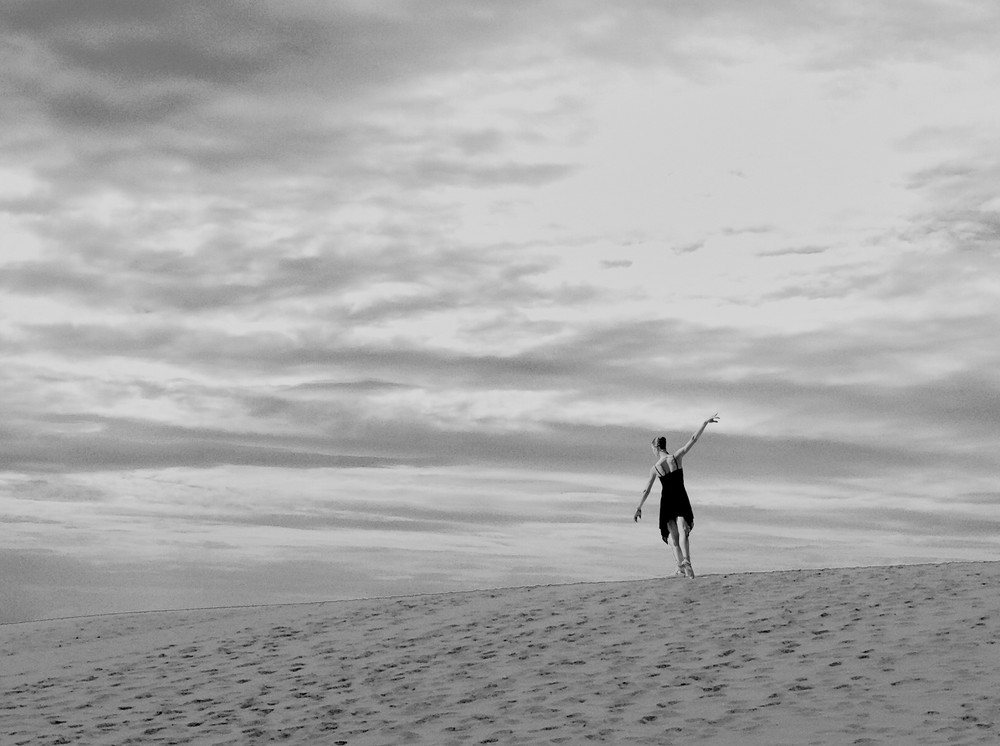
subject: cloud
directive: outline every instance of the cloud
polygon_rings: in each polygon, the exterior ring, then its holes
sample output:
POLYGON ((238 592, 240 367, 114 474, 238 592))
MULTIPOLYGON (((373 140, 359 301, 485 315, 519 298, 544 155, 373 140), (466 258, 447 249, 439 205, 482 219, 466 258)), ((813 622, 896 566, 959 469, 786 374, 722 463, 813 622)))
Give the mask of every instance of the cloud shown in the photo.
POLYGON ((96 273, 75 271, 64 264, 53 262, 24 262, 4 265, 0 271, 0 283, 6 291, 26 295, 54 295, 63 294, 74 299, 95 299, 107 296, 112 287, 107 278, 96 273))
MULTIPOLYGON (((652 329, 638 324, 584 326, 564 340, 508 355, 466 354, 423 346, 353 346, 313 337, 294 340, 258 335, 250 339, 152 330, 146 335, 109 329, 99 333, 78 326, 39 330, 31 346, 85 356, 129 356, 210 371, 253 369, 263 376, 297 371, 302 382, 281 387, 263 383, 238 389, 190 384, 155 386, 138 378, 131 389, 94 382, 121 402, 97 417, 69 398, 43 419, 24 410, 19 431, 8 438, 12 463, 82 468, 247 463, 307 467, 362 464, 337 454, 360 453, 373 467, 395 463, 392 453, 424 463, 560 464, 572 468, 613 469, 628 459, 634 444, 648 441, 650 425, 636 421, 629 407, 603 426, 577 420, 567 402, 663 401, 664 381, 669 381, 670 401, 710 400, 717 409, 741 412, 771 410, 773 422, 755 438, 739 437, 733 451, 738 468, 805 475, 843 471, 841 465, 870 459, 872 468, 906 468, 925 456, 921 438, 905 442, 915 432, 936 440, 994 431, 998 391, 989 378, 966 373, 940 374, 929 368, 927 377, 900 385, 893 372, 898 361, 912 360, 911 350, 928 328, 888 324, 862 334, 841 333, 741 337, 736 331, 661 323, 652 329), (513 396, 535 391, 556 408, 515 423, 470 407, 495 390, 513 396), (128 402, 159 402, 178 417, 191 418, 218 412, 216 423, 195 429, 112 415, 128 402), (769 438, 781 438, 783 418, 798 437, 811 432, 812 443, 799 461, 793 438, 768 451, 769 438), (895 450, 879 444, 885 437, 904 439, 895 450), (658 360, 661 348, 679 350, 669 361, 658 360), (424 410, 428 396, 436 397, 433 411, 424 410), (270 430, 289 433, 284 436, 259 435, 270 430), (330 380, 329 371, 338 370, 342 378, 330 380), (858 441, 848 449, 844 437, 858 441), (607 442, 627 444, 608 449, 607 442)), ((971 347, 993 322, 985 317, 961 321, 971 347)), ((669 424, 669 402, 659 405, 669 424)))
MULTIPOLYGON (((180 110, 206 101, 206 94, 275 75, 283 69, 299 68, 311 57, 321 56, 326 68, 324 89, 332 87, 343 94, 380 80, 384 83, 409 75, 455 48, 445 35, 407 34, 411 23, 420 23, 427 32, 434 28, 418 15, 406 19, 349 10, 346 6, 329 6, 316 13, 302 3, 268 7, 261 3, 221 2, 207 6, 194 2, 146 2, 139 5, 116 0, 80 5, 62 0, 8 3, 2 18, 14 37, 44 53, 50 66, 57 66, 67 80, 41 88, 53 117, 69 126, 131 124, 161 119, 180 110)), ((45 80, 33 75, 32 83, 45 80)))
POLYGON ((99 2, 83 7, 70 2, 45 1, 8 3, 0 18, 14 39, 31 51, 35 65, 18 65, 11 69, 22 88, 22 95, 37 97, 55 122, 71 127, 110 127, 147 124, 197 104, 208 93, 204 85, 240 82, 262 67, 276 54, 274 39, 254 25, 238 3, 220 3, 207 10, 192 3, 149 3, 99 2))
POLYGON ((955 498, 957 502, 973 505, 982 505, 993 506, 1000 505, 1000 492, 985 492, 981 493, 970 493, 957 495, 955 498))
POLYGON ((35 433, 29 442, 10 440, 5 444, 5 470, 33 473, 51 471, 59 473, 160 468, 179 466, 209 467, 221 464, 258 465, 293 468, 353 467, 379 467, 408 462, 404 459, 349 455, 325 452, 315 441, 310 445, 307 439, 162 425, 146 421, 85 416, 67 416, 47 419, 49 433, 35 433), (61 431, 57 426, 60 422, 76 426, 87 425, 86 432, 61 431))
MULTIPOLYGON (((823 69, 841 69, 845 67, 873 67, 894 60, 905 59, 922 62, 950 57, 958 50, 990 50, 988 36, 983 25, 997 21, 997 10, 985 3, 971 3, 959 8, 928 0, 905 9, 889 3, 882 3, 872 7, 864 14, 860 15, 841 7, 826 6, 831 13, 830 21, 838 26, 844 33, 837 35, 840 44, 824 44, 814 49, 815 65, 823 69)), ((807 15, 803 12, 798 18, 805 20, 807 15)))
POLYGON ((766 251, 761 253, 760 256, 765 257, 772 257, 793 255, 800 256, 807 256, 811 255, 822 254, 830 250, 830 246, 805 246, 791 248, 766 251))
POLYGON ((0 595, 5 601, 0 607, 0 623, 16 623, 64 613, 71 613, 75 610, 72 603, 67 603, 55 589, 72 591, 74 585, 83 582, 89 575, 83 563, 50 550, 26 549, 3 547, 0 551, 0 557, 4 570, 0 578, 0 595))
POLYGON ((537 278, 550 270, 555 262, 538 258, 522 261, 514 251, 492 246, 477 254, 448 244, 418 253, 390 239, 386 245, 366 250, 323 246, 321 253, 301 255, 294 243, 264 245, 254 239, 244 244, 227 235, 182 250, 138 249, 123 231, 93 230, 70 223, 53 236, 61 245, 71 243, 70 234, 76 232, 76 254, 0 265, 0 287, 19 295, 61 300, 96 310, 113 310, 131 315, 128 320, 102 318, 102 324, 46 325, 26 323, 22 329, 40 344, 54 343, 72 350, 92 347, 96 353, 139 351, 146 344, 153 353, 178 335, 189 343, 198 339, 172 312, 183 312, 188 320, 195 314, 254 309, 246 326, 262 316, 280 317, 301 328, 378 322, 466 308, 497 308, 502 300, 526 307, 541 303, 583 303, 594 300, 602 291, 594 284, 569 285, 553 290, 542 286, 537 278), (304 305, 311 300, 320 305, 310 309, 304 305))
POLYGON ((575 170, 572 165, 536 163, 522 164, 511 163, 491 165, 470 163, 461 161, 427 160, 411 164, 409 176, 403 175, 404 181, 416 187, 428 187, 439 184, 478 187, 505 185, 537 186, 567 177, 575 170))
MULTIPOLYGON (((304 469, 329 468, 383 468, 391 466, 473 465, 518 468, 544 468, 603 473, 636 473, 638 480, 647 469, 645 455, 651 428, 614 424, 600 426, 541 420, 530 429, 493 429, 488 421, 470 421, 465 428, 415 420, 409 412, 397 418, 369 419, 363 409, 322 416, 328 405, 317 401, 297 414, 300 429, 308 423, 302 411, 314 413, 320 421, 329 422, 327 435, 279 436, 259 432, 180 427, 110 418, 85 418, 89 431, 34 434, 30 442, 5 442, 7 471, 68 473, 182 467, 208 468, 222 464, 304 469)), ((824 478, 882 474, 910 470, 927 459, 929 454, 914 453, 911 446, 876 445, 870 435, 853 443, 830 439, 716 434, 716 444, 699 449, 699 459, 713 475, 761 478, 824 478)), ((669 441, 679 448, 691 432, 666 428, 669 441)), ((956 453, 954 463, 968 462, 968 458, 956 453)))
MULTIPOLYGON (((939 511, 918 510, 896 507, 877 506, 865 512, 867 528, 880 533, 893 535, 897 541, 902 538, 912 542, 922 542, 946 536, 963 536, 973 540, 977 537, 995 537, 1000 521, 993 519, 943 509, 939 511)), ((701 507, 699 512, 704 513, 707 520, 722 522, 732 525, 765 526, 784 531, 791 530, 806 533, 819 527, 830 535, 846 539, 859 530, 857 509, 840 506, 826 508, 815 507, 806 512, 750 506, 721 506, 713 504, 701 507)))
POLYGON ((390 381, 368 379, 356 381, 314 381, 288 387, 288 392, 317 392, 321 393, 325 391, 357 393, 362 394, 413 388, 404 384, 390 381))
POLYGON ((531 522, 533 518, 523 513, 478 507, 442 509, 399 502, 380 501, 378 515, 372 515, 371 503, 354 503, 349 499, 341 499, 334 504, 292 513, 261 512, 250 514, 225 513, 192 515, 187 520, 200 525, 213 523, 225 526, 252 526, 286 528, 307 531, 348 531, 426 533, 466 533, 500 527, 511 527, 531 522))
MULTIPOLYGON (((84 7, 60 0, 7 3, 0 12, 0 26, 13 51, 3 60, 11 81, 0 145, 12 160, 39 176, 36 189, 6 206, 19 211, 57 264, 30 263, 12 270, 10 283, 28 289, 51 280, 51 289, 96 299, 139 294, 145 307, 203 308, 254 304, 285 288, 291 298, 325 283, 328 293, 341 286, 336 279, 371 254, 370 237, 386 238, 395 230, 410 262, 430 212, 443 210, 433 199, 438 188, 532 188, 568 177, 574 164, 515 153, 523 137, 545 140, 545 120, 566 115, 565 105, 513 128, 460 123, 461 100, 444 91, 414 96, 406 87, 470 64, 475 70, 524 21, 504 8, 482 11, 459 4, 364 9, 347 5, 161 2, 98 2, 84 7), (279 275, 265 286, 233 271, 256 260, 272 263, 279 275), (349 228, 337 217, 364 202, 368 213, 349 228), (116 254, 136 261, 136 268, 114 267, 116 254), (158 277, 142 277, 142 266, 161 265, 158 277), (65 267, 68 255, 87 259, 65 267), (119 284, 123 272, 135 281, 119 284), (115 275, 115 293, 105 285, 115 275), (336 267, 331 254, 344 257, 336 267)), ((439 242, 441 230, 423 231, 439 242)))
POLYGON ((735 227, 727 227, 723 229, 722 233, 727 236, 736 236, 744 234, 767 234, 775 232, 775 226, 766 224, 750 225, 735 227))
MULTIPOLYGON (((229 575, 251 598, 253 583, 282 583, 298 569, 327 590, 314 542, 350 540, 330 567, 351 588, 389 587, 358 546, 442 540, 444 554, 416 561, 413 575, 438 588, 458 565, 475 581, 493 577, 459 545, 480 543, 499 566, 564 577, 545 528, 607 554, 618 500, 648 473, 648 438, 661 432, 675 448, 716 408, 724 417, 690 456, 694 488, 735 486, 758 513, 730 514, 766 536, 769 522, 792 533, 822 519, 846 537, 848 520, 870 521, 926 539, 929 492, 955 493, 955 532, 983 539, 965 520, 988 502, 997 418, 996 337, 996 138, 986 105, 995 56, 986 6, 842 7, 782 2, 753 10, 734 2, 635 5, 429 2, 364 4, 33 0, 0 7, 0 61, 4 68, 0 225, 10 238, 0 263, 0 451, 10 484, 2 511, 9 526, 60 541, 36 512, 59 500, 94 547, 92 516, 138 519, 154 500, 165 547, 196 547, 206 562, 130 575, 130 603, 145 603, 141 583, 151 580, 164 599, 186 581, 210 598, 235 552, 257 560, 294 535, 313 548, 289 564, 229 575), (583 489, 540 479, 565 472, 591 485, 564 515, 548 507, 554 490, 583 489), (218 506, 188 520, 176 506, 187 488, 218 506), (776 519, 777 488, 815 498, 776 519), (320 484, 329 508, 304 507, 303 484, 320 484), (362 509, 369 496, 386 510, 375 519, 362 509), (185 474, 176 484, 139 474, 185 474), (918 513, 877 513, 875 503, 918 513)), ((114 597, 105 579, 87 575, 74 599, 114 597)), ((143 546, 144 528, 123 524, 116 536, 143 546)))
POLYGON ((695 253, 704 247, 705 243, 704 241, 698 241, 678 246, 673 248, 673 251, 678 254, 695 253))
MULTIPOLYGON (((476 66, 503 50, 500 45, 524 33, 539 41, 544 36, 536 23, 558 22, 558 7, 499 4, 477 7, 455 2, 395 4, 390 8, 346 4, 223 2, 207 5, 192 1, 130 3, 119 0, 104 0, 84 6, 64 0, 6 3, 0 21, 26 60, 9 68, 22 96, 38 101, 55 124, 71 129, 136 128, 158 123, 177 125, 179 116, 224 114, 227 104, 236 99, 256 110, 267 101, 283 100, 290 111, 332 100, 343 110, 435 73, 476 66)), ((460 141, 469 153, 480 152, 497 138, 481 127, 478 135, 460 141)), ((530 170, 516 173, 518 179, 539 177, 530 170)))
MULTIPOLYGON (((71 483, 64 480, 37 479, 32 479, 10 482, 4 485, 12 497, 19 500, 26 500, 46 502, 61 502, 90 503, 103 502, 109 499, 107 492, 90 486, 71 483)), ((40 519, 34 519, 43 522, 53 522, 40 519)))
POLYGON ((0 515, 0 523, 13 524, 28 524, 51 525, 58 525, 59 521, 31 517, 10 515, 0 515))

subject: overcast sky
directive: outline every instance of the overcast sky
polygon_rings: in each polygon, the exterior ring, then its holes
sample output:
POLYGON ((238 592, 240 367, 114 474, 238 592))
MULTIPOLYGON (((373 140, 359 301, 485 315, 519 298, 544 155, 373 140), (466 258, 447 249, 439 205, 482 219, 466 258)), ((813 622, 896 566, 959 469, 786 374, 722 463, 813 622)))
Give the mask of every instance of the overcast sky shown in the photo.
POLYGON ((649 577, 673 572, 651 509, 638 527, 630 520, 650 468, 649 439, 662 433, 675 449, 714 411, 722 415, 684 462, 695 511, 694 567, 705 572, 1000 558, 997 436, 1000 431, 1000 156, 998 6, 993 2, 793 2, 379 1, 11 0, 0 5, 0 587, 0 621, 133 609, 311 600, 507 585, 649 577))

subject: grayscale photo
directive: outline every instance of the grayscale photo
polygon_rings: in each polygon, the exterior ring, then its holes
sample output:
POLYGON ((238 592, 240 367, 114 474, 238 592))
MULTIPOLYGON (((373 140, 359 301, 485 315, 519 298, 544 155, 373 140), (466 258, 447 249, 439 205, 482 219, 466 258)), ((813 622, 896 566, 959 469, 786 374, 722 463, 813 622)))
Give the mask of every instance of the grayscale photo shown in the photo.
POLYGON ((636 0, 0 0, 0 746, 258 746, 660 745, 843 746, 1000 743, 1000 451, 1000 5, 989 1, 636 0))

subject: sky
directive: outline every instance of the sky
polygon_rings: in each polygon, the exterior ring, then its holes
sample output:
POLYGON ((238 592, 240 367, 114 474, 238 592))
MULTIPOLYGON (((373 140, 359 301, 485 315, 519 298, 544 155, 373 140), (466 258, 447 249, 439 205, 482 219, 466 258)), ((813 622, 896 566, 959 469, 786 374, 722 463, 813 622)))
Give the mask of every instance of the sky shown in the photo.
POLYGON ((10 0, 0 13, 0 622, 135 610, 308 601, 672 575, 672 556, 657 534, 655 493, 639 525, 631 519, 649 474, 653 435, 678 449, 707 416, 721 414, 683 462, 695 514, 693 562, 700 574, 1000 558, 1000 373, 1000 119, 994 93, 1000 88, 999 7, 993 2, 817 2, 514 0, 281 0, 10 0))

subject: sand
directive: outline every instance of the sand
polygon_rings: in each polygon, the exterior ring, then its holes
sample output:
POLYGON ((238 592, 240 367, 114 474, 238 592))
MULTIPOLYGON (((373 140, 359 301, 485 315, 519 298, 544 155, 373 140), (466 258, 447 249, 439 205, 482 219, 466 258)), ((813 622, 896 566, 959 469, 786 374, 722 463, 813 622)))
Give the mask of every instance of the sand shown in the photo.
POLYGON ((538 587, 330 603, 113 615, 0 626, 0 745, 19 744, 509 744, 947 744, 1000 743, 1000 563, 990 562, 725 575, 538 587))

